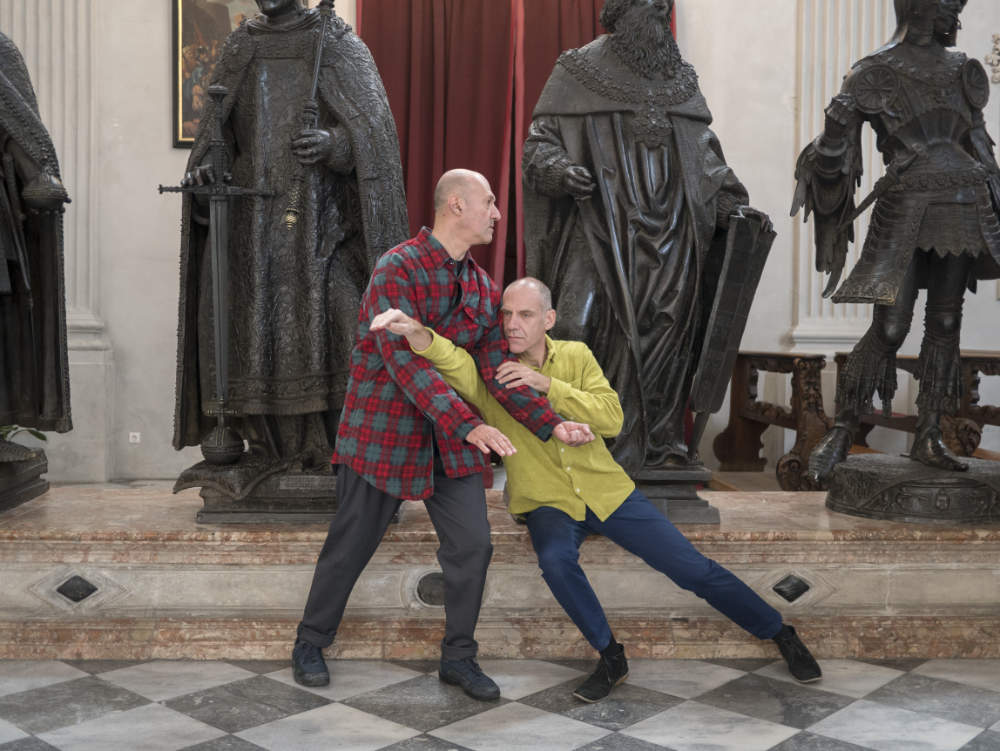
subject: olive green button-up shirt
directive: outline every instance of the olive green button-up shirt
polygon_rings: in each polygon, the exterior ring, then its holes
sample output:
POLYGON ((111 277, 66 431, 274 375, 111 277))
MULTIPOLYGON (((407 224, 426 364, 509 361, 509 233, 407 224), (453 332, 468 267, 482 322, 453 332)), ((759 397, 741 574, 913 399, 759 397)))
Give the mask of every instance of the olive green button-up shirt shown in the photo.
MULTIPOLYGON (((515 455, 504 457, 511 514, 525 514, 541 506, 557 507, 577 521, 585 519, 587 507, 603 521, 614 512, 635 488, 634 483, 613 458, 601 437, 583 446, 571 447, 553 439, 544 442, 510 415, 488 391, 467 351, 454 345, 446 338, 434 333, 431 345, 426 350, 414 350, 416 354, 426 357, 464 399, 478 408, 484 420, 507 435, 517 450, 515 455)), ((623 414, 617 393, 611 387, 589 348, 581 342, 553 340, 546 336, 546 358, 539 372, 551 378, 548 398, 554 411, 565 419, 589 424, 594 433, 602 437, 613 437, 621 431, 623 414)))

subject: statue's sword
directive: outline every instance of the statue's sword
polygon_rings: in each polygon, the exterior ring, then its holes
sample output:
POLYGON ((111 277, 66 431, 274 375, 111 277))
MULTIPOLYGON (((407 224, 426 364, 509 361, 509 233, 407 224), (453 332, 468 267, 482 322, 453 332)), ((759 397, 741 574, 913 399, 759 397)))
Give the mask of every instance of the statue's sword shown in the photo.
POLYGON ((208 163, 211 169, 211 182, 206 185, 157 186, 159 193, 178 192, 207 196, 209 200, 209 233, 212 273, 212 290, 216 396, 219 404, 216 413, 219 441, 225 435, 228 409, 229 304, 228 295, 229 277, 228 260, 230 199, 239 196, 272 196, 272 192, 232 186, 226 144, 222 132, 222 103, 229 90, 220 85, 211 85, 207 92, 213 104, 211 115, 211 136, 208 149, 208 163))

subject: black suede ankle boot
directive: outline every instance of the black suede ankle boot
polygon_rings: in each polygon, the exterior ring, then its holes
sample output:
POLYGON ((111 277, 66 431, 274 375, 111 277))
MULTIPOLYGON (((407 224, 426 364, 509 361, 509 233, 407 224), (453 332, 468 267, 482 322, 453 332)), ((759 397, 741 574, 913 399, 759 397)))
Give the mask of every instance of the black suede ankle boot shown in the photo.
POLYGON ((592 703, 600 700, 608 696, 614 687, 625 681, 628 675, 628 665, 623 646, 612 638, 611 643, 601 651, 597 665, 594 671, 573 693, 575 697, 585 702, 592 703))

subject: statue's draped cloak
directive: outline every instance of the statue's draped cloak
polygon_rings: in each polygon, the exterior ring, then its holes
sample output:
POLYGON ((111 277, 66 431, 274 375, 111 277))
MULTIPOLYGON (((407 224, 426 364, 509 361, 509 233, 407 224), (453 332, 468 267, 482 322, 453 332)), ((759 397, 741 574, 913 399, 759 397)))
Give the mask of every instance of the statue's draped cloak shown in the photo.
POLYGON ((0 33, 0 174, 0 263, 6 266, 0 282, 0 424, 15 424, 47 431, 66 432, 72 428, 71 420, 64 289, 62 212, 33 213, 25 209, 19 194, 33 175, 25 175, 10 153, 15 149, 37 170, 59 178, 59 166, 50 136, 39 118, 36 98, 23 59, 13 42, 0 33), (26 269, 30 285, 30 296, 22 280, 26 269), (27 258, 27 269, 16 259, 27 258))
POLYGON ((557 311, 556 337, 586 340, 623 402, 625 425, 612 448, 617 460, 632 473, 684 454, 683 416, 723 248, 716 237, 717 213, 747 202, 745 191, 726 164, 715 136, 708 127, 712 119, 691 68, 685 64, 672 82, 644 92, 645 83, 619 63, 603 36, 586 47, 563 53, 539 99, 525 156, 526 194, 525 204, 528 273, 542 278, 552 287, 557 311), (589 168, 599 185, 590 198, 579 202, 567 196, 544 195, 544 173, 564 160, 589 168))
MULTIPOLYGON (((230 338, 229 407, 239 414, 284 416, 317 413, 334 422, 342 406, 360 298, 378 256, 406 238, 407 222, 397 136, 382 84, 367 48, 336 16, 326 34, 319 83, 319 128, 334 129, 349 141, 352 152, 343 165, 306 167, 304 197, 297 230, 291 231, 282 223, 294 174, 299 168, 289 144, 302 128, 302 108, 310 93, 318 14, 310 10, 300 22, 276 29, 259 17, 231 33, 212 80, 228 89, 220 112, 232 160, 232 184, 274 194, 266 197, 240 197, 231 202, 229 262, 230 276, 230 338)), ((175 447, 197 444, 211 423, 203 414, 215 406, 210 253, 206 242, 208 213, 186 194, 183 210, 175 447)), ((189 171, 206 161, 212 107, 205 114, 188 163, 189 171)))

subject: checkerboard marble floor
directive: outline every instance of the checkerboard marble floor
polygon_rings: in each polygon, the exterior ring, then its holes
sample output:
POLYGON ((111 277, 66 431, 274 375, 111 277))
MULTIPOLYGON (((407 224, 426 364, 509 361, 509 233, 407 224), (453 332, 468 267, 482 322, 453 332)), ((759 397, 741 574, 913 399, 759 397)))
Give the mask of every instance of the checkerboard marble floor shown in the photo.
POLYGON ((1000 751, 1000 660, 825 660, 823 681, 803 687, 793 682, 781 664, 766 660, 633 660, 629 679, 605 701, 587 706, 570 695, 591 664, 582 661, 484 660, 480 664, 502 687, 502 699, 483 704, 438 681, 434 662, 331 660, 332 684, 319 690, 295 685, 287 662, 107 661, 0 661, 0 751, 252 751, 327 751, 331 749, 411 751, 553 751, 579 749, 590 751, 855 751, 1000 751))

